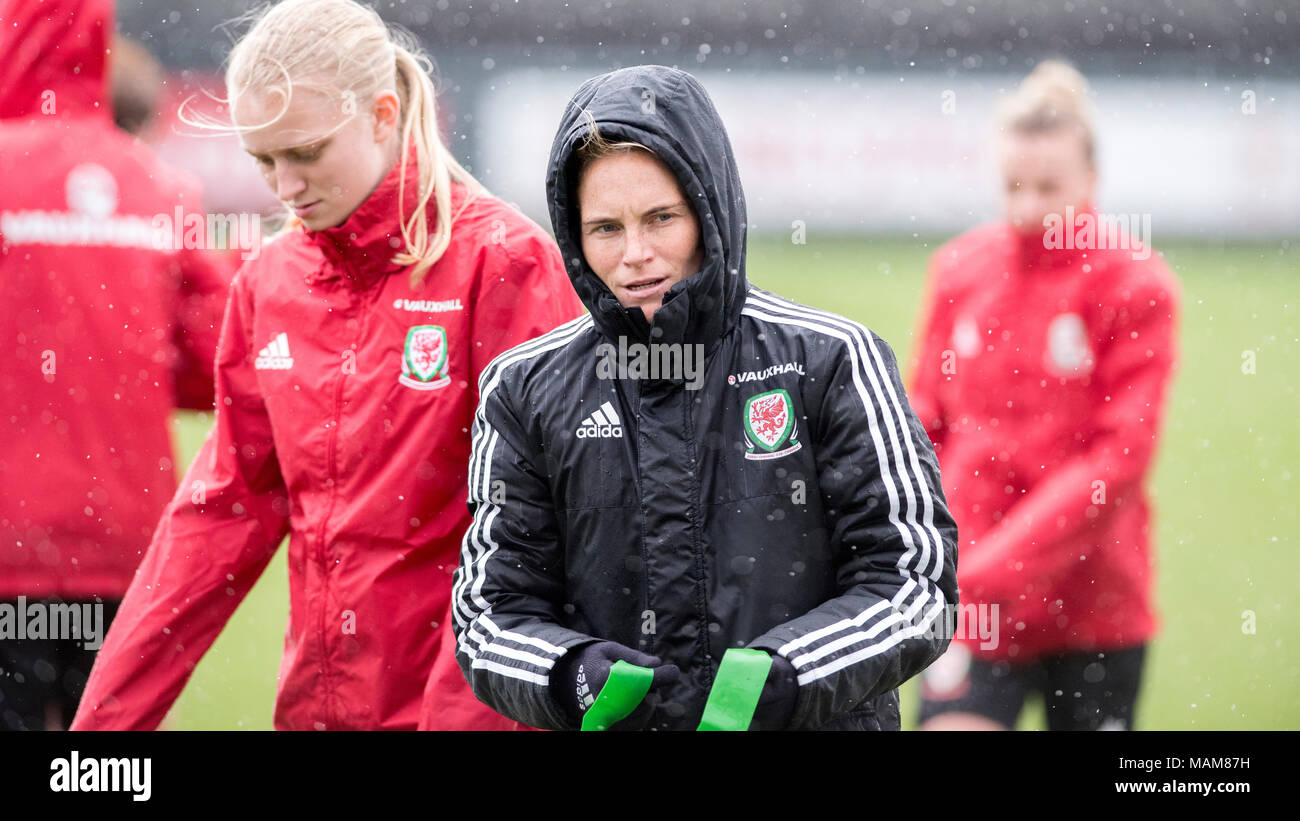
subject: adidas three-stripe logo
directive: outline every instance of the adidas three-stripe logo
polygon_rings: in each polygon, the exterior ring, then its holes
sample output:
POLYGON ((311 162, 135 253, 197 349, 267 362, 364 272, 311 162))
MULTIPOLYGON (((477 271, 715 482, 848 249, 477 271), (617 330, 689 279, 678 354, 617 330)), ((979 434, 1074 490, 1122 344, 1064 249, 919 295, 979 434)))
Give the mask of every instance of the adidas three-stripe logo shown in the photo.
POLYGON ((607 401, 594 412, 582 421, 576 432, 577 438, 622 438, 623 431, 619 417, 611 402, 607 401))
POLYGON ((255 369, 265 369, 286 370, 292 368, 293 360, 289 351, 287 334, 282 332, 260 351, 255 361, 255 369))

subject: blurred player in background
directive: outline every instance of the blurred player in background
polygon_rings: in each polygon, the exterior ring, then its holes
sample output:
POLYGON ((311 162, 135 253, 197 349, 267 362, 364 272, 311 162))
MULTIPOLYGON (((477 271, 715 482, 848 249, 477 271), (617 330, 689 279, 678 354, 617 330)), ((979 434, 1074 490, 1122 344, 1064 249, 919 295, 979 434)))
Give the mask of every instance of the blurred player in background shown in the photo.
POLYGON ((466 498, 471 426, 480 372, 496 354, 581 314, 554 242, 538 226, 488 193, 458 164, 439 138, 433 83, 413 41, 393 34, 375 12, 349 0, 289 0, 262 11, 230 56, 226 77, 234 132, 291 215, 288 228, 237 273, 220 338, 216 422, 164 516, 91 676, 74 729, 153 728, 175 700, 193 670, 288 533, 290 610, 273 723, 281 729, 416 729, 422 700, 430 706, 432 726, 466 729, 509 729, 518 726, 475 701, 455 662, 449 619, 451 579, 469 518, 466 498))
POLYGON ((156 118, 164 85, 162 67, 141 44, 118 34, 113 41, 110 77, 110 84, 114 122, 124 132, 143 139, 156 118))
POLYGON ((213 402, 214 352, 230 279, 204 249, 159 249, 150 230, 152 216, 202 208, 197 182, 158 161, 150 149, 116 129, 108 105, 108 45, 114 26, 108 0, 2 1, 0 6, 0 222, 0 493, 0 598, 16 618, 0 632, 0 729, 61 729, 71 722, 98 647, 177 482, 167 418, 174 407, 210 409, 213 402), (51 617, 37 628, 37 613, 68 612, 69 605, 95 617, 77 623, 78 636, 57 634, 51 617))
POLYGON ((911 400, 937 449, 945 488, 962 535, 959 582, 966 618, 948 652, 922 675, 922 729, 1005 729, 1014 727, 1028 693, 1044 696, 1049 729, 1131 729, 1145 648, 1158 627, 1152 599, 1153 558, 1144 481, 1152 460, 1176 355, 1177 282, 1165 263, 1131 235, 1117 238, 1094 207, 1096 184, 1094 121, 1084 78, 1063 62, 1049 61, 1038 66, 998 112, 1005 221, 972 230, 940 248, 932 257, 926 316, 913 365, 911 400), (976 623, 997 625, 992 636, 978 637, 976 623))

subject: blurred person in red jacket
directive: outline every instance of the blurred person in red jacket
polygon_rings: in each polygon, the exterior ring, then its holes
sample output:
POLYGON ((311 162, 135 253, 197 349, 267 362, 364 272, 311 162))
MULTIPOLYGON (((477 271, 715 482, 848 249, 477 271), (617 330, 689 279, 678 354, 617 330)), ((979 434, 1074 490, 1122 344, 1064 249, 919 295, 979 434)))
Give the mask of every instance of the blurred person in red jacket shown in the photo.
POLYGON ((471 521, 466 501, 470 435, 480 372, 497 354, 582 314, 554 242, 541 228, 490 194, 455 161, 438 136, 433 84, 413 42, 391 32, 375 12, 348 0, 287 0, 263 11, 230 55, 226 78, 235 132, 291 215, 288 227, 236 273, 218 347, 216 422, 163 518, 95 666, 73 729, 154 728, 287 534, 290 609, 273 722, 280 729, 417 729, 424 700, 438 728, 513 729, 519 726, 475 700, 455 661, 449 607, 461 539, 471 521))
POLYGON ((1170 269, 1149 247, 1149 220, 1134 216, 1127 232, 1115 231, 1119 218, 1096 212, 1093 115, 1084 78, 1064 62, 1041 63, 998 112, 1005 221, 975 229, 940 247, 932 257, 923 329, 913 363, 911 401, 937 449, 946 493, 963 537, 959 570, 962 612, 950 650, 922 675, 921 729, 1005 729, 1014 727, 1028 694, 1043 695, 1049 729, 1131 729, 1146 644, 1156 632, 1149 509, 1143 485, 1153 458, 1175 360, 1179 287, 1170 269))
POLYGON ((229 273, 202 248, 165 247, 153 236, 153 218, 183 209, 202 211, 198 182, 160 162, 151 150, 115 128, 108 102, 106 47, 114 29, 110 2, 2 0, 0 9, 0 176, 0 419, 0 681, 0 729, 61 729, 71 722, 95 655, 167 501, 177 487, 168 419, 173 408, 210 409, 213 403, 214 352, 229 285, 229 273))

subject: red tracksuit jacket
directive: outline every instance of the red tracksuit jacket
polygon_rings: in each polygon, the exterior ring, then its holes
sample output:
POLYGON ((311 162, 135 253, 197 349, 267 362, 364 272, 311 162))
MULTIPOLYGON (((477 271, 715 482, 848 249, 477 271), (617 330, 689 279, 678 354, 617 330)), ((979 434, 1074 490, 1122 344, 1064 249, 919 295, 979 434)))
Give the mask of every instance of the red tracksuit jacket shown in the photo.
POLYGON ((113 30, 110 2, 0 2, 0 215, 0 491, 0 597, 122 598, 177 481, 167 419, 174 407, 212 408, 214 353, 233 268, 205 250, 158 249, 149 233, 155 214, 203 213, 197 182, 158 161, 149 149, 115 128, 107 106, 105 49, 113 30))
MULTIPOLYGON (((454 660, 449 613, 451 579, 470 518, 466 501, 471 426, 480 372, 496 354, 582 314, 554 242, 538 226, 488 194, 466 205, 463 186, 453 186, 454 227, 450 247, 415 290, 408 270, 390 262, 399 241, 397 167, 343 225, 317 232, 293 230, 268 244, 236 274, 218 351, 216 423, 165 515, 99 655, 73 728, 154 728, 287 532, 290 612, 273 723, 278 729, 416 729, 426 684, 443 726, 491 730, 517 726, 475 700, 454 660)), ((408 168, 407 192, 417 187, 413 161, 408 168)))
POLYGON ((1177 281, 1158 255, 1138 260, 1130 250, 1044 250, 1042 236, 1021 237, 1005 224, 975 229, 941 247, 932 257, 925 323, 914 360, 910 399, 937 449, 946 495, 961 535, 959 578, 962 605, 998 603, 1002 618, 996 647, 982 649, 973 619, 956 637, 983 658, 1027 661, 1052 652, 1128 647, 1146 641, 1158 628, 1153 602, 1149 509, 1143 485, 1155 448, 1176 353, 1177 281))

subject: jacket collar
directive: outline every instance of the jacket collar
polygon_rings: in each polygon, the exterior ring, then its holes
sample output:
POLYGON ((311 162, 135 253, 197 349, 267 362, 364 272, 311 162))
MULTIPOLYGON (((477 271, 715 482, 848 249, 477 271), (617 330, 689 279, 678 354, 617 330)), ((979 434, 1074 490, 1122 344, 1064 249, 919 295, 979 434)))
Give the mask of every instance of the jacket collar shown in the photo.
MULTIPOLYGON (((341 280, 354 290, 364 290, 387 277, 408 267, 392 260, 405 249, 398 212, 399 188, 401 163, 397 162, 376 188, 341 225, 316 231, 304 230, 307 240, 320 249, 327 262, 306 278, 313 283, 341 280)), ((405 214, 409 216, 418 200, 418 168, 413 153, 408 156, 402 200, 405 214)), ((428 207, 429 222, 433 223, 435 204, 431 197, 428 207)))
POLYGON ((1097 212, 1090 202, 1071 212, 1074 218, 1073 224, 1062 217, 1060 228, 1053 233, 1047 228, 1031 233, 1020 233, 1010 228, 1014 236, 1021 269, 1027 273, 1051 271, 1057 271, 1095 259, 1101 256, 1095 248, 1074 248, 1074 240, 1081 225, 1086 221, 1090 220, 1094 229, 1092 236, 1096 239, 1097 212))

